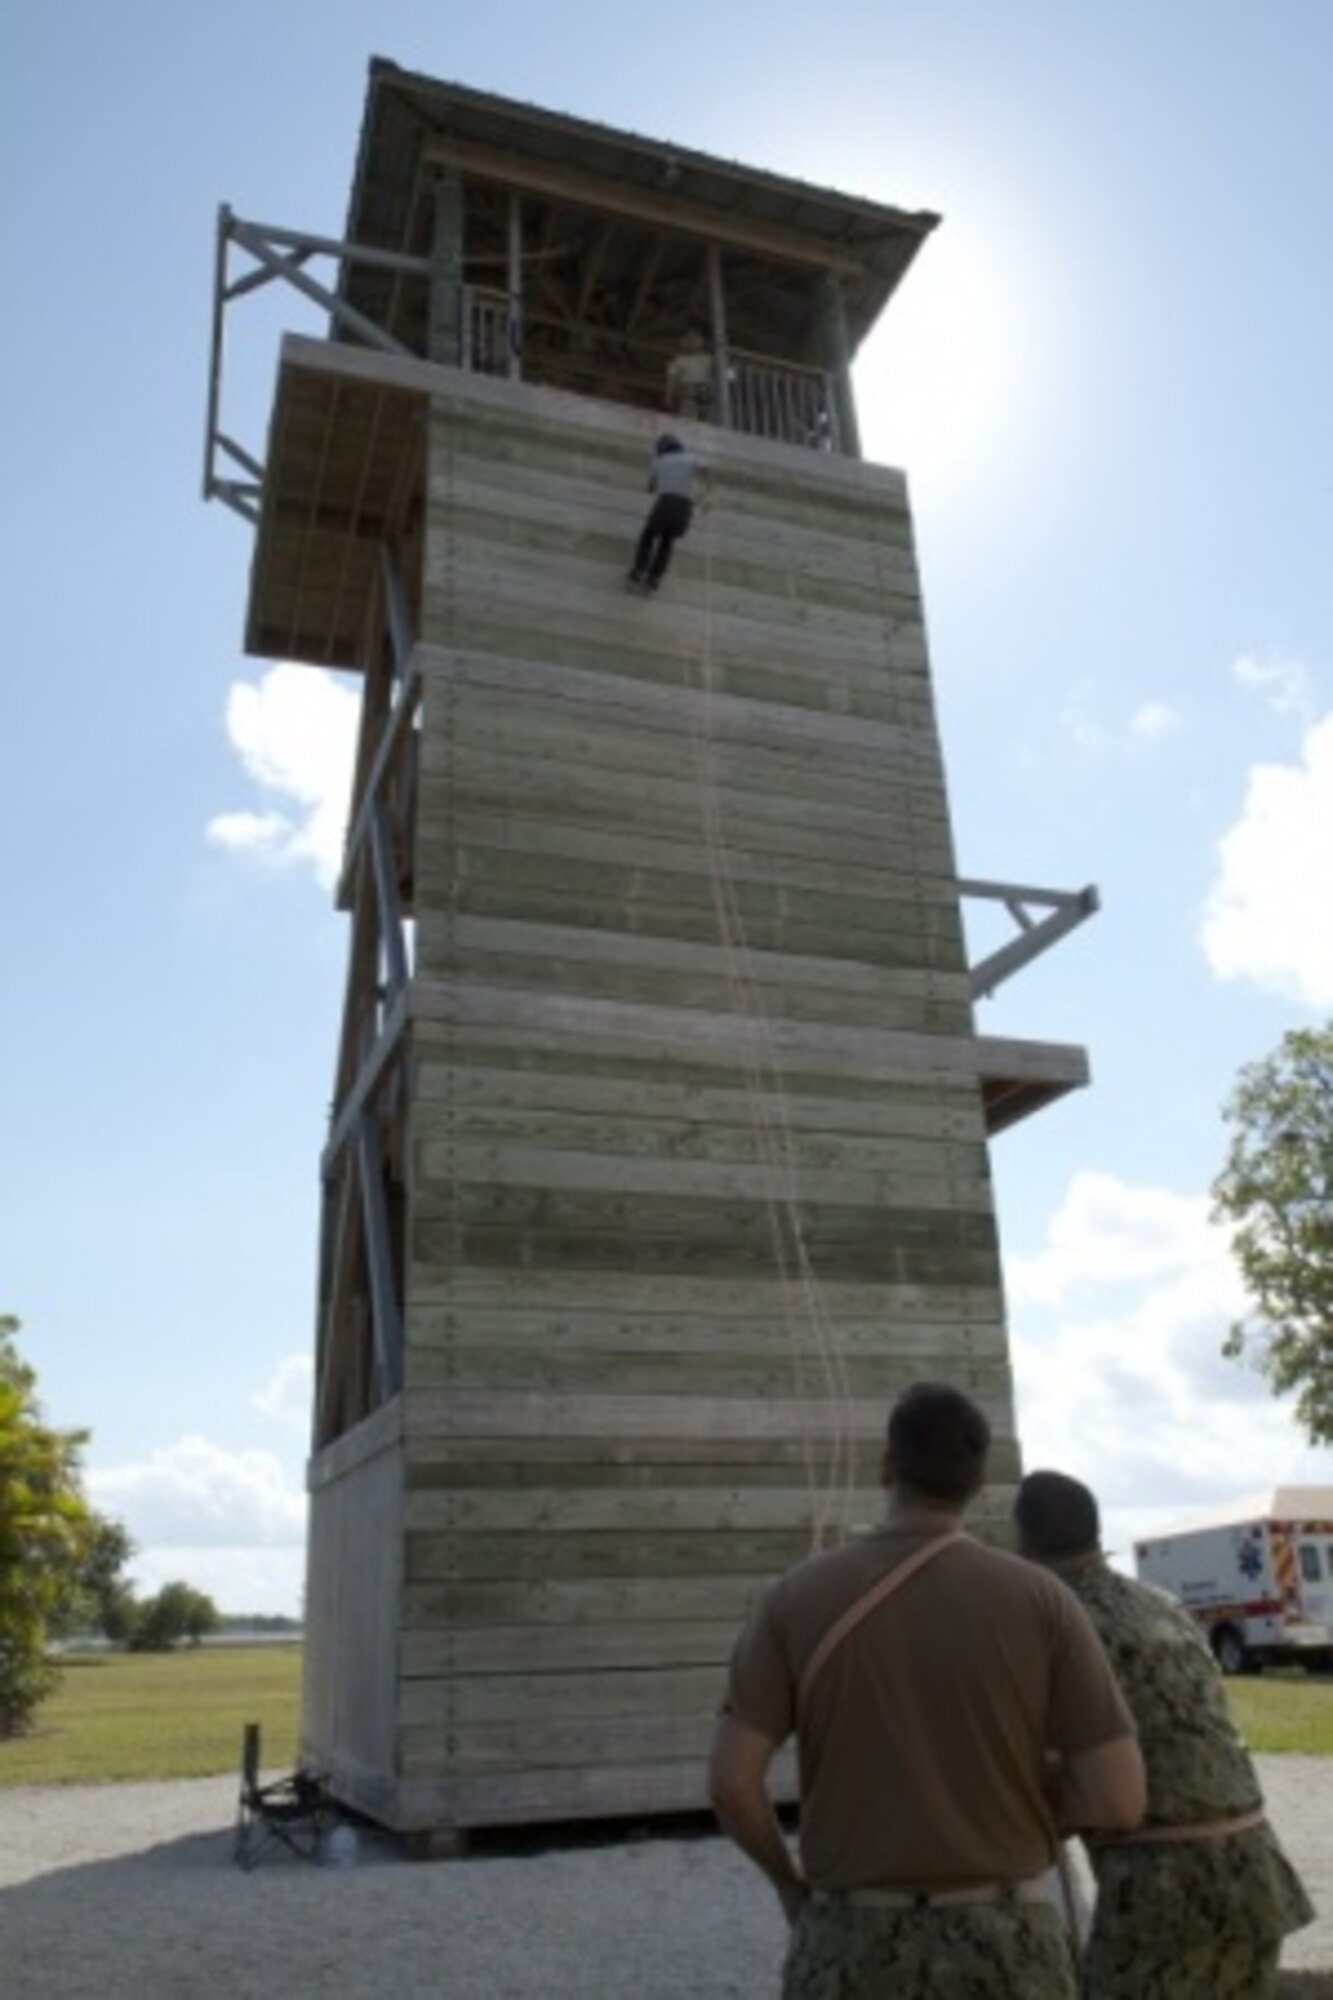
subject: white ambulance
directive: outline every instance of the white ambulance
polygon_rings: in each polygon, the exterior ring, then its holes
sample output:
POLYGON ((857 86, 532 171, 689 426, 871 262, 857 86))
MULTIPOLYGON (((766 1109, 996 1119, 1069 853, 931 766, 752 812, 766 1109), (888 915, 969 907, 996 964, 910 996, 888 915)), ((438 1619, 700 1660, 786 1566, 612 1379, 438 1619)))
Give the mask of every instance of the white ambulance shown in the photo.
POLYGON ((1220 1667, 1229 1675, 1293 1660, 1317 1668, 1333 1668, 1333 1486, 1283 1486, 1192 1518, 1189 1524, 1133 1545, 1138 1578, 1165 1589, 1193 1613, 1207 1634, 1220 1667))

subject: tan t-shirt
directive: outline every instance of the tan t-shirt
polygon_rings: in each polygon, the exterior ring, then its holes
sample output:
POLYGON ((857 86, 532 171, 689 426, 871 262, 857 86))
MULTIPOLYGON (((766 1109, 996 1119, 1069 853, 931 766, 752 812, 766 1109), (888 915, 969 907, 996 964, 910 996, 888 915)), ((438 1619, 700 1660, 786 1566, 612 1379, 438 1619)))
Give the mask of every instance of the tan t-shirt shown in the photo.
MULTIPOLYGON (((813 1685, 798 1733, 802 1801, 801 1852, 807 1878, 817 1887, 896 1885, 927 1888, 1023 1880, 1040 1874, 1052 1860, 1056 1840, 1041 1783, 1046 1750, 1074 1756, 1134 1732, 1133 1722, 1090 1623, 1071 1592, 1049 1572, 966 1537, 939 1555, 863 1621, 831 1656, 813 1685)), ((886 1528, 831 1554, 814 1557, 783 1576, 763 1597, 734 1649, 724 1709, 777 1745, 796 1729, 795 1694, 805 1665, 827 1628, 867 1589, 926 1539, 919 1533, 886 1528)))

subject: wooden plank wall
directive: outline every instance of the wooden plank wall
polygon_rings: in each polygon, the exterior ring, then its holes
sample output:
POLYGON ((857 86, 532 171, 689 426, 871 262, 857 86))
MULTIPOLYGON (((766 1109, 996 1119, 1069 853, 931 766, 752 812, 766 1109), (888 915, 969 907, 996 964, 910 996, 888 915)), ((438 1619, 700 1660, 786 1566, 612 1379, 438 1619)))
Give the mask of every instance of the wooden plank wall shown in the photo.
POLYGON ((981 1096, 964 1056, 972 1030, 952 847, 904 484, 887 470, 684 426, 713 462, 713 496, 654 601, 624 589, 653 433, 636 412, 489 384, 437 398, 431 418, 421 661, 425 682, 417 858, 404 1455, 405 1554, 398 1754, 400 1824, 442 1826, 700 1806, 703 1759, 731 1638, 761 1584, 813 1546, 878 1518, 875 1470, 886 1404, 911 1380, 944 1374, 976 1394, 1008 1437, 1011 1397, 981 1096))
POLYGON ((395 1767, 402 1581, 403 1504, 402 1402, 398 1397, 320 1453, 311 1465, 303 1681, 301 1761, 305 1767, 330 1776, 338 1798, 387 1824, 397 1824, 395 1767))

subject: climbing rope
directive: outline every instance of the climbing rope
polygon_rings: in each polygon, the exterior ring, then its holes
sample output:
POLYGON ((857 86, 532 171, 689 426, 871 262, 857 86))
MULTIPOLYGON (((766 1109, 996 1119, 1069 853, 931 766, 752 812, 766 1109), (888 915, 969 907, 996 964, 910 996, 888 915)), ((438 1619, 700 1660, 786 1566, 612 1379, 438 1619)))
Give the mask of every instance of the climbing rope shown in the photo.
POLYGON ((805 1403, 809 1378, 806 1336, 813 1342, 817 1382, 838 1413, 822 1467, 818 1467, 809 1422, 803 1419, 800 1442, 812 1508, 812 1547, 822 1547, 831 1529, 847 1533, 854 1490, 850 1388, 841 1343, 825 1308, 805 1239, 782 1064, 758 984, 728 861, 718 797, 713 709, 715 687, 712 534, 708 523, 703 535, 705 593, 702 650, 695 674, 687 641, 681 646, 684 685, 700 696, 692 737, 710 887, 733 1013, 743 1027, 740 1061, 757 1152, 766 1185, 767 1218, 798 1398, 805 1403))

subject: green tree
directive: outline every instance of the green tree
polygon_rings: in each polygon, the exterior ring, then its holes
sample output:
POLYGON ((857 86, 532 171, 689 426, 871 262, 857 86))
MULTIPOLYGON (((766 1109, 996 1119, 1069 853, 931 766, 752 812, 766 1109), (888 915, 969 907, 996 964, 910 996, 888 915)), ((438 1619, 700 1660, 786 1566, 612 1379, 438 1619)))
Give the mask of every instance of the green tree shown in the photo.
POLYGON ((94 1518, 82 1490, 80 1460, 87 1432, 53 1430, 44 1424, 35 1391, 36 1374, 17 1351, 18 1320, 0 1315, 0 1739, 20 1734, 28 1727, 37 1705, 59 1677, 46 1652, 47 1635, 70 1601, 92 1544, 94 1518))
POLYGON ((1224 1114, 1232 1132, 1227 1160, 1213 1187, 1216 1217, 1234 1225, 1234 1247, 1253 1309, 1232 1328, 1224 1351, 1234 1357, 1250 1354, 1279 1394, 1296 1393, 1296 1412, 1312 1443, 1333 1443, 1333 1024, 1321 1028, 1289 1031, 1273 1054, 1242 1069, 1224 1114))
POLYGON ((165 1584, 156 1595, 144 1601, 137 1607, 130 1636, 131 1649, 139 1651, 168 1651, 184 1639, 197 1646, 204 1635, 217 1629, 222 1620, 211 1598, 182 1581, 165 1584))
POLYGON ((77 1632, 97 1631, 114 1641, 128 1638, 134 1607, 134 1593, 121 1574, 134 1552, 134 1545, 124 1525, 94 1512, 91 1516, 87 1550, 70 1597, 52 1623, 52 1630, 61 1635, 77 1632))

